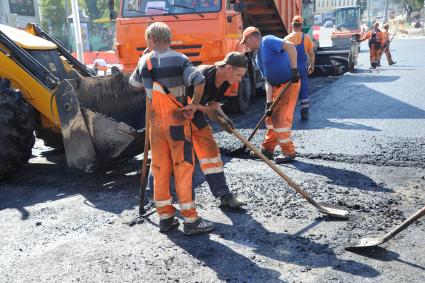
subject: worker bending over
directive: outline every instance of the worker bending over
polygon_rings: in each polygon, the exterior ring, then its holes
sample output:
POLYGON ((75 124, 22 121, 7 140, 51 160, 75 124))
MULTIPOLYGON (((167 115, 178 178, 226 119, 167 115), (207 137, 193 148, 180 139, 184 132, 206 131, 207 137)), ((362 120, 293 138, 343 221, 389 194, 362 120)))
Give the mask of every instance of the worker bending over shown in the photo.
POLYGON ((385 54, 389 65, 392 65, 396 63, 397 62, 393 61, 390 50, 390 34, 388 30, 389 30, 389 24, 387 23, 383 25, 384 30, 383 33, 383 40, 384 42, 383 47, 383 51, 385 54))
MULTIPOLYGON (((223 163, 221 159, 219 148, 214 139, 212 130, 205 116, 202 112, 198 111, 192 121, 192 139, 196 156, 197 156, 202 171, 214 197, 219 198, 222 206, 233 208, 239 208, 246 204, 239 200, 231 193, 227 184, 223 170, 223 163)), ((248 67, 248 60, 245 55, 239 52, 232 52, 227 54, 223 61, 218 62, 214 65, 202 65, 197 68, 205 77, 205 87, 201 102, 201 105, 206 105, 206 110, 205 112, 210 119, 220 124, 225 129, 233 128, 233 123, 222 110, 220 104, 223 100, 226 91, 233 83, 242 79, 248 67), (222 117, 227 123, 222 123, 218 116, 222 117)), ((193 97, 193 86, 189 90, 189 96, 193 97)))
POLYGON ((363 37, 359 39, 359 43, 367 39, 369 39, 370 59, 371 68, 375 70, 378 65, 380 57, 380 51, 382 47, 383 35, 382 31, 379 28, 379 24, 380 23, 376 22, 373 27, 373 29, 366 33, 363 37))
POLYGON ((151 127, 149 128, 152 159, 151 167, 154 177, 154 202, 160 219, 159 228, 162 233, 178 226, 179 222, 175 217, 176 208, 172 204, 172 197, 170 193, 170 178, 173 171, 174 174, 176 191, 180 207, 180 213, 184 219, 184 234, 196 234, 210 231, 214 228, 214 224, 198 216, 194 203, 192 193, 192 179, 194 168, 194 161, 191 130, 191 120, 194 114, 199 108, 199 103, 203 93, 205 77, 197 71, 186 56, 170 49, 171 31, 167 25, 158 21, 148 26, 145 36, 148 47, 152 52, 146 54, 141 57, 135 70, 130 78, 130 84, 136 88, 145 88, 147 97, 146 104, 151 127), (191 105, 182 110, 186 102, 185 89, 190 86, 194 86, 194 93, 191 105))
MULTIPOLYGON (((266 112, 267 116, 266 121, 267 132, 260 151, 269 159, 273 159, 275 148, 279 143, 282 153, 273 160, 277 163, 284 163, 292 161, 296 157, 295 147, 291 138, 291 131, 294 111, 297 101, 300 88, 299 75, 297 68, 297 51, 293 44, 290 42, 272 35, 262 37, 260 31, 256 28, 251 26, 245 29, 243 33, 243 38, 241 42, 251 51, 257 50, 257 60, 261 71, 266 80, 265 84, 266 90, 266 112), (272 112, 269 109, 270 105, 289 81, 292 81, 292 84, 272 112)), ((257 156, 251 150, 251 156, 257 156)))
POLYGON ((301 84, 300 89, 299 98, 301 106, 301 120, 308 120, 309 114, 309 110, 310 102, 308 92, 308 75, 314 72, 315 57, 314 50, 314 45, 309 35, 302 32, 303 18, 298 15, 293 18, 292 25, 292 32, 284 38, 286 40, 294 44, 297 50, 297 61, 298 71, 300 75, 301 84))

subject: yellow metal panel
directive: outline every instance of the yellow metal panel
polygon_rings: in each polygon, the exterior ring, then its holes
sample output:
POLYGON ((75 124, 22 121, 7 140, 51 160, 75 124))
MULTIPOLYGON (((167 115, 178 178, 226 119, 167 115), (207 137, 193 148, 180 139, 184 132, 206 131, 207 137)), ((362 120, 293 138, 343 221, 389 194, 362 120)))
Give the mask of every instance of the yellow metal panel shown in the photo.
POLYGON ((26 49, 41 50, 47 50, 56 49, 57 47, 55 44, 40 37, 35 36, 23 30, 21 30, 4 25, 0 25, 0 30, 8 36, 12 40, 21 47, 26 49))
MULTIPOLYGON (((60 127, 60 122, 57 110, 56 101, 53 95, 53 93, 46 88, 37 80, 33 76, 28 73, 10 58, 2 52, 0 52, 0 77, 9 79, 12 83, 13 87, 18 89, 23 93, 24 99, 38 111, 48 120, 60 127)), ((1 49, 5 47, 0 45, 1 49)))

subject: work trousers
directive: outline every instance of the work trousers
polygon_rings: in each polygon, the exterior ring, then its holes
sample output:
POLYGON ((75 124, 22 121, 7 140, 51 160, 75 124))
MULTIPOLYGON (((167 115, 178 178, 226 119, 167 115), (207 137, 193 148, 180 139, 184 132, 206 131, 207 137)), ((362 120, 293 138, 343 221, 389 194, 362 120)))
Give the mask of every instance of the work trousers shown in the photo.
POLYGON ((310 101, 308 91, 308 83, 309 85, 308 78, 308 70, 306 69, 304 70, 300 70, 300 78, 301 84, 300 88, 299 97, 301 105, 301 108, 309 108, 310 104, 310 101))
MULTIPOLYGON (((271 116, 266 118, 265 122, 266 122, 267 131, 261 148, 274 152, 275 148, 279 144, 283 153, 287 155, 295 155, 295 147, 291 138, 291 131, 293 120, 293 115, 298 98, 300 87, 300 81, 291 85, 275 107, 271 116)), ((283 84, 274 88, 273 97, 274 101, 278 95, 285 86, 287 84, 283 84)))
POLYGON ((376 48, 374 44, 372 44, 369 46, 370 50, 370 62, 371 66, 373 66, 377 64, 380 58, 380 48, 376 48))
POLYGON ((392 64, 393 62, 393 61, 389 47, 385 49, 384 48, 384 52, 386 56, 388 64, 392 64))
POLYGON ((178 111, 179 104, 171 94, 166 94, 155 90, 160 88, 154 81, 154 88, 150 110, 150 139, 152 159, 151 164, 152 173, 154 177, 154 202, 160 219, 165 219, 174 217, 176 209, 172 204, 172 197, 170 191, 170 180, 172 172, 174 173, 176 191, 181 211, 180 211, 186 222, 193 222, 197 220, 198 216, 194 205, 192 193, 192 179, 194 168, 194 161, 191 131, 191 122, 183 117, 182 112, 178 111))
POLYGON ((194 150, 199 162, 200 167, 214 197, 220 197, 230 193, 223 170, 223 164, 218 146, 214 139, 212 130, 206 119, 205 115, 200 112, 196 112, 195 116, 192 122, 192 139, 194 150))

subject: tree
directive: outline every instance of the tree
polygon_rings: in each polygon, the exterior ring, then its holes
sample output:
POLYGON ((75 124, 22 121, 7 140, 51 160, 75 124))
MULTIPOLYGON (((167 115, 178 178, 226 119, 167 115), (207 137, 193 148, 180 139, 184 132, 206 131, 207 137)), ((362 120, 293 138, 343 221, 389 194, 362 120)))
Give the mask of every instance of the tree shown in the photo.
POLYGON ((52 35, 57 38, 60 42, 66 45, 68 43, 68 39, 67 39, 65 26, 67 14, 65 8, 65 0, 40 0, 39 4, 40 8, 41 16, 41 26, 45 29, 52 35))
POLYGON ((411 15, 413 11, 419 11, 423 8, 424 4, 424 0, 391 0, 392 3, 398 5, 403 8, 406 12, 406 18, 407 22, 411 23, 411 15))

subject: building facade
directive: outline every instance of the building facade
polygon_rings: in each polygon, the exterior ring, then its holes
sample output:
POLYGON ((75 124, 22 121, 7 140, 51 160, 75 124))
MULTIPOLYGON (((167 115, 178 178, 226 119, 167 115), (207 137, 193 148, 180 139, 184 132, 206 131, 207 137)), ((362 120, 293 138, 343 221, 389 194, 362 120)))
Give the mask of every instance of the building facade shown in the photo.
POLYGON ((335 9, 335 8, 339 7, 350 6, 356 5, 356 0, 315 0, 316 8, 315 14, 320 14, 333 13, 335 9))

